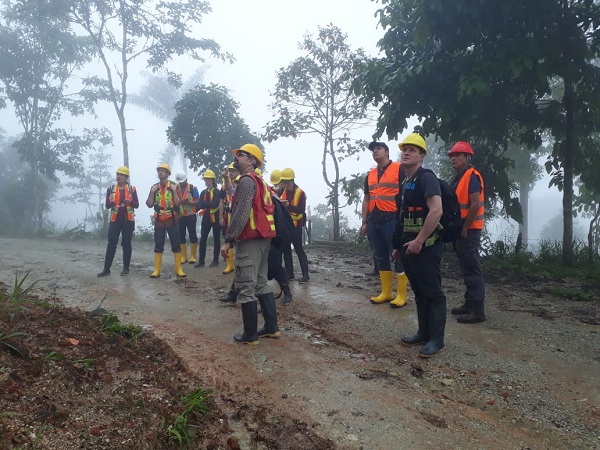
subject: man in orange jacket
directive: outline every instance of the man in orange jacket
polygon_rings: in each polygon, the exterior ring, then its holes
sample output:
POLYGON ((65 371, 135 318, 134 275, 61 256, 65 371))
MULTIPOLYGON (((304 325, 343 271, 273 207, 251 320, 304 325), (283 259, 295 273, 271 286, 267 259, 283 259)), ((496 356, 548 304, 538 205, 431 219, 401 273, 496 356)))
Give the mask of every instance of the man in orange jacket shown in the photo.
POLYGON ((377 166, 370 170, 365 180, 362 208, 362 219, 361 234, 368 237, 378 269, 381 283, 381 294, 370 298, 371 303, 378 304, 389 302, 391 308, 400 308, 406 305, 408 279, 399 259, 395 260, 394 267, 397 278, 397 288, 396 296, 393 295, 393 274, 391 264, 391 256, 393 249, 393 240, 398 212, 396 197, 401 192, 402 173, 400 163, 392 161, 389 154, 389 147, 384 142, 371 142, 368 147, 377 166))
POLYGON ((457 242, 457 253, 466 289, 464 304, 451 310, 452 314, 458 315, 457 322, 462 323, 477 323, 485 321, 484 303, 485 293, 485 285, 479 255, 481 235, 484 224, 484 182, 482 176, 471 164, 471 160, 474 155, 474 151, 469 143, 459 141, 453 146, 448 154, 453 168, 457 173, 450 184, 455 189, 460 207, 461 215, 464 221, 461 235, 457 242))

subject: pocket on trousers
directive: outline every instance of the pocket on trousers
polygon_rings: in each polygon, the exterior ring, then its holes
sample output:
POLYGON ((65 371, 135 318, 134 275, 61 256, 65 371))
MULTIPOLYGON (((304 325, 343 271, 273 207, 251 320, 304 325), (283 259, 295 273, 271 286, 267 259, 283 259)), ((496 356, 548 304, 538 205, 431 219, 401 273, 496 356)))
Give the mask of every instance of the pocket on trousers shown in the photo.
POLYGON ((252 275, 253 265, 253 261, 250 256, 250 255, 243 252, 237 252, 235 256, 235 260, 236 282, 241 283, 248 282, 252 282, 253 278, 252 275))

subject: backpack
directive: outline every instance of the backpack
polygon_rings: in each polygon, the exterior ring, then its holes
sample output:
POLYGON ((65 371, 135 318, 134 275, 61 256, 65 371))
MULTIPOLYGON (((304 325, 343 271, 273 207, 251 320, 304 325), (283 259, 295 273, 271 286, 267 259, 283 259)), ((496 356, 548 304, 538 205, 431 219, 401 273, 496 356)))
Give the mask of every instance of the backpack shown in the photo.
POLYGON ((276 231, 276 237, 272 239, 272 245, 281 248, 291 245, 292 237, 295 226, 290 214, 279 198, 272 194, 272 200, 275 207, 273 212, 276 231))
MULTIPOLYGON (((438 178, 440 185, 443 213, 439 223, 438 232, 443 242, 446 243, 455 242, 460 236, 464 222, 465 221, 461 218, 460 209, 456 193, 446 181, 438 178)), ((421 169, 424 171, 435 173, 429 169, 421 169)))

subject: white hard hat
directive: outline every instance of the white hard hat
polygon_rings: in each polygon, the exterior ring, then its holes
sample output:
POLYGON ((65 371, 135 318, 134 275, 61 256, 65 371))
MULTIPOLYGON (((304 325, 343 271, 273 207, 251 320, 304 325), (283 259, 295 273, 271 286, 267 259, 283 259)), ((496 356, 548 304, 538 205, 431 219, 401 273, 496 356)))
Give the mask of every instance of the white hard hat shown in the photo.
POLYGON ((176 181, 178 182, 182 182, 187 180, 187 175, 185 172, 181 171, 176 174, 176 181))

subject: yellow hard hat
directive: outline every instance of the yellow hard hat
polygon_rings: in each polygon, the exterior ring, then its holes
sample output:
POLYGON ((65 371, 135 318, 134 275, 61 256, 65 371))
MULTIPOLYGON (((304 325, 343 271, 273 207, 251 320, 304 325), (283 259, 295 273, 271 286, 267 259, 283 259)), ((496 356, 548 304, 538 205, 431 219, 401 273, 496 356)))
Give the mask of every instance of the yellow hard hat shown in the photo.
POLYGON ((208 169, 207 169, 203 175, 202 178, 205 179, 216 179, 216 175, 215 174, 212 170, 208 169))
POLYGON ((277 169, 275 169, 271 172, 270 177, 270 181, 272 185, 276 185, 280 183, 281 179, 281 170, 277 169))
POLYGON ((284 168, 281 172, 280 178, 282 182, 283 181, 291 180, 295 179, 295 173, 293 169, 289 168, 284 168))
POLYGON ((162 164, 158 164, 156 168, 157 170, 160 169, 164 169, 168 171, 169 175, 171 174, 171 169, 169 165, 165 163, 160 163, 162 164))
POLYGON ((258 168, 256 168, 255 171, 259 177, 262 177, 262 171, 258 168))
POLYGON ((236 169, 236 168, 234 164, 234 162, 231 162, 228 166, 227 168, 230 169, 236 169))
POLYGON ((257 145, 253 144, 244 144, 244 145, 237 149, 235 149, 231 152, 235 155, 240 151, 242 151, 251 155, 255 158, 257 159, 259 165, 263 165, 263 154, 261 150, 257 145))
POLYGON ((116 171, 117 174, 121 174, 126 176, 128 177, 130 176, 130 172, 128 168, 125 166, 120 166, 116 171))
POLYGON ((427 154, 427 145, 424 139, 420 134, 416 133, 410 133, 398 146, 401 151, 404 145, 414 145, 424 150, 425 154, 427 154))

